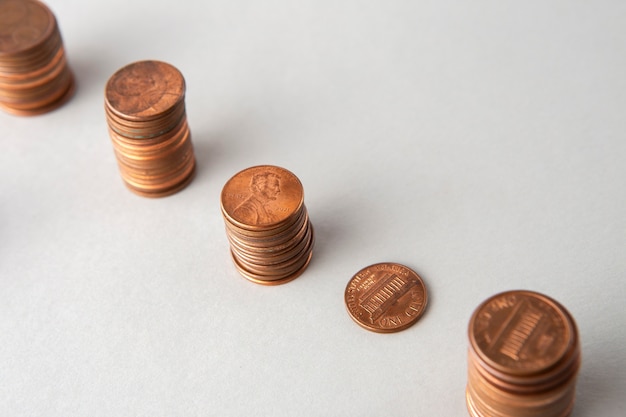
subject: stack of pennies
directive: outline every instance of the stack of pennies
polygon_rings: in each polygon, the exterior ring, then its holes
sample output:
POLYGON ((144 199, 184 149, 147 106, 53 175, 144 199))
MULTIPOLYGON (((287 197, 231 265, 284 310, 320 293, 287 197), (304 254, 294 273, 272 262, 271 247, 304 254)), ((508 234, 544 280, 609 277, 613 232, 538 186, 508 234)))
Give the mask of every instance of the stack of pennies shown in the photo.
POLYGON ((294 174, 285 169, 275 166, 265 165, 248 168, 234 175, 224 186, 221 195, 221 207, 231 251, 232 258, 237 269, 244 277, 253 282, 266 285, 277 285, 293 280, 305 270, 311 260, 314 243, 314 232, 304 202, 304 196, 302 184, 294 174))
POLYGON ((169 64, 157 61, 140 61, 125 66, 112 75, 105 88, 105 111, 110 135, 122 178, 129 189, 139 195, 150 197, 160 197, 172 194, 182 189, 192 180, 195 169, 195 159, 185 109, 185 82, 181 73, 169 64))
POLYGON ((44 4, 34 0, 0 0, 0 108, 12 114, 28 116, 49 112, 62 104, 74 93, 74 77, 67 63, 61 35, 54 15, 44 4))
POLYGON ((469 325, 468 376, 466 399, 469 414, 474 417, 565 417, 570 415, 574 404, 576 377, 581 361, 579 340, 576 325, 570 313, 556 301, 544 295, 529 291, 508 291, 489 298, 475 310, 469 325))

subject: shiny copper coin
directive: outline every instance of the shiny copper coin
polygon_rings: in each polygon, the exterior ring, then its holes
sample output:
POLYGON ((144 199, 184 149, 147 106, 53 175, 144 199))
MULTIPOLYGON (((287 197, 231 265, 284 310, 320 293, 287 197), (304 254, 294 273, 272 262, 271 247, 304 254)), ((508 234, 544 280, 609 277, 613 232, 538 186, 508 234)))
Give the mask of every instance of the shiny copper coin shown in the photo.
POLYGON ((395 263, 378 263, 367 267, 356 273, 349 282, 346 288, 344 297, 348 312, 354 321, 364 328, 375 332, 386 333, 401 331, 413 325, 424 313, 428 300, 426 288, 421 278, 411 269, 403 265, 395 263))
POLYGON ((567 417, 571 412, 574 405, 576 377, 581 362, 577 328, 572 317, 562 305, 547 296, 529 291, 508 291, 489 298, 476 309, 469 324, 468 377, 466 392, 466 403, 471 416, 478 417, 567 417))
POLYGON ((223 188, 220 201, 233 261, 241 274, 250 281, 267 285, 275 285, 287 282, 300 275, 310 262, 314 245, 314 232, 303 202, 303 192, 301 183, 291 172, 279 167, 266 165, 249 168, 238 173, 229 180, 223 188))
POLYGON ((229 222, 242 229, 257 230, 263 230, 275 228, 286 222, 298 213, 303 204, 303 188, 299 180, 294 174, 283 168, 267 165, 250 167, 238 173, 229 180, 224 187, 221 194, 221 201, 222 211, 229 222))
POLYGON ((108 81, 105 91, 105 100, 110 110, 122 118, 129 120, 149 120, 162 115, 178 103, 183 100, 185 91, 185 83, 182 74, 174 67, 166 63, 158 61, 141 61, 127 65, 116 72, 108 81))
POLYGON ((470 343, 477 353, 479 357, 495 369, 509 374, 524 375, 537 373, 550 368, 560 361, 573 343, 574 328, 562 306, 546 296, 528 291, 509 291, 492 297, 479 306, 470 323, 469 332, 470 343))

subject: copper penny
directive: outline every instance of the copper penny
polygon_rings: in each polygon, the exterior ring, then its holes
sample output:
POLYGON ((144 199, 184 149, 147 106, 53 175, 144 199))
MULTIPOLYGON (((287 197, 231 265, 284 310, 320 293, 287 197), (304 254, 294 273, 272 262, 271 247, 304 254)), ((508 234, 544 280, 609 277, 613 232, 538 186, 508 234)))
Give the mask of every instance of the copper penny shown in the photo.
POLYGON ((403 330, 414 324, 424 313, 427 303, 427 292, 424 283, 417 273, 403 265, 395 263, 378 263, 367 267, 356 273, 349 282, 346 288, 344 297, 348 312, 354 321, 365 329, 381 333, 389 333, 403 330))
POLYGON ((38 1, 26 0, 0 0, 0 55, 13 54, 30 49, 46 39, 51 35, 55 25, 55 21, 54 17, 48 8, 38 1))
POLYGON ((0 0, 0 108, 10 113, 27 116, 34 115, 50 111, 64 103, 73 94, 74 88, 73 75, 67 64, 61 36, 54 15, 44 4, 33 0, 0 0))
POLYGON ((140 61, 125 66, 112 75, 106 86, 105 93, 105 99, 109 109, 125 119, 132 120, 148 120, 155 117, 159 117, 184 99, 185 83, 182 74, 172 65, 158 61, 140 61))
POLYGON ((301 183, 295 175, 284 168, 268 165, 262 165, 246 169, 234 175, 225 185, 221 194, 222 211, 229 221, 238 227, 251 230, 264 230, 274 228, 290 220, 293 216, 298 214, 303 204, 303 188, 301 183))
POLYGON ((231 256, 236 267, 243 276, 253 282, 265 285, 276 285, 288 282, 300 275, 310 262, 314 245, 314 231, 309 219, 303 200, 303 188, 297 177, 286 169, 269 165, 250 167, 234 175, 224 186, 221 196, 221 209, 231 250, 231 256))
POLYGON ((0 101, 0 109, 12 114, 20 116, 35 116, 49 112, 58 108, 70 100, 74 93, 76 88, 73 75, 70 71, 61 88, 57 93, 60 93, 60 97, 56 95, 51 98, 47 97, 38 101, 29 103, 26 104, 27 108, 20 108, 14 105, 8 105, 0 101))
POLYGON ((158 61, 140 61, 125 66, 112 75, 107 84, 105 91, 105 113, 114 150, 122 178, 130 190, 142 196, 155 197, 167 196, 185 187, 193 178, 195 170, 195 160, 189 127, 187 121, 184 101, 185 83, 182 74, 172 65, 158 61))
POLYGON ((556 301, 544 295, 529 291, 507 291, 490 297, 475 310, 469 323, 468 378, 466 390, 466 401, 469 413, 472 417, 495 416, 545 416, 564 417, 571 414, 575 398, 576 376, 581 363, 580 346, 576 325, 568 311, 556 301))
POLYGON ((564 311, 563 307, 547 296, 529 291, 508 291, 489 298, 479 306, 472 317, 469 327, 470 342, 479 357, 494 369, 510 374, 527 375, 547 370, 561 360, 571 346, 573 340, 574 330, 568 316, 564 311))

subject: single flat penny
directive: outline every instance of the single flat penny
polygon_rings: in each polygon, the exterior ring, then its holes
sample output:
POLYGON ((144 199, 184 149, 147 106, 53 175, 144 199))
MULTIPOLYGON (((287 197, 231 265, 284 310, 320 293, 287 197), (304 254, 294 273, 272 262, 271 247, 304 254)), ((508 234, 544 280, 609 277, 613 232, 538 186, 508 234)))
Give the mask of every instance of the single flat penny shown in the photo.
POLYGON ((185 88, 185 82, 181 73, 172 65, 158 61, 140 61, 125 66, 112 75, 105 88, 105 99, 109 109, 125 119, 132 120, 148 120, 162 115, 184 100, 185 88))
POLYGON ((414 324, 424 313, 427 303, 427 291, 424 283, 417 273, 405 266, 395 263, 378 263, 367 267, 356 273, 349 282, 346 288, 344 297, 347 310, 354 321, 365 329, 381 333, 389 333, 403 330, 414 324))
POLYGON ((301 183, 295 175, 286 169, 269 165, 262 165, 246 169, 234 175, 224 186, 221 195, 221 204, 224 215, 237 227, 250 230, 265 230, 277 227, 299 213, 303 206, 303 188, 301 183))
POLYGON ((545 295, 529 291, 508 291, 489 298, 478 307, 470 320, 469 333, 470 344, 480 359, 496 370, 509 374, 528 375, 546 371, 558 363, 571 349, 576 333, 571 317, 564 307, 545 295))
POLYGON ((55 25, 55 20, 50 10, 44 5, 38 1, 28 0, 0 0, 0 55, 5 54, 10 54, 26 50, 35 46, 49 37, 54 29, 55 25))

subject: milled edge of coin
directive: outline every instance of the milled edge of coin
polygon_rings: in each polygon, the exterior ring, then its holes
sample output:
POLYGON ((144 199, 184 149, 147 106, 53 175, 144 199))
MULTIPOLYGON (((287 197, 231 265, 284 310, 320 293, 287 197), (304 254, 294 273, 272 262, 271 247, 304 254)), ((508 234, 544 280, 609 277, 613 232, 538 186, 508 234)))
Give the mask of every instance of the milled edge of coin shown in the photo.
MULTIPOLYGON (((344 302, 347 310, 350 316, 357 324, 365 329, 378 333, 395 333, 407 329, 416 323, 424 315, 428 302, 428 292, 422 278, 412 269, 402 264, 390 262, 383 262, 370 265, 360 270, 349 280, 344 293, 344 302), (405 311, 405 316, 410 319, 404 323, 399 318, 400 324, 394 327, 384 327, 366 323, 358 318, 356 312, 350 307, 356 301, 350 298, 355 291, 351 291, 353 283, 363 274, 374 268, 383 269, 384 266, 389 266, 391 270, 395 273, 401 272, 407 276, 411 276, 416 284, 411 286, 419 286, 423 294, 423 299, 419 308, 410 308, 414 306, 410 302, 408 308, 416 314, 409 314, 405 311)), ((396 302, 407 294, 405 293, 396 298, 396 302)), ((376 284, 374 281, 370 286, 376 284)))
POLYGON ((69 82, 66 90, 64 90, 62 95, 54 100, 49 102, 42 106, 28 109, 17 109, 0 102, 0 109, 8 113, 18 116, 23 116, 27 117, 41 115, 56 110, 68 102, 73 96, 76 90, 76 82, 73 73, 70 73, 71 78, 69 82))
POLYGON ((195 156, 191 167, 191 171, 185 179, 170 188, 165 189, 152 192, 146 191, 142 188, 137 188, 132 185, 123 178, 123 182, 126 187, 135 194, 139 196, 151 198, 160 198, 169 196, 174 194, 182 190, 188 186, 192 181, 195 177, 196 173, 196 163, 195 156))
MULTIPOLYGON (((231 258, 236 268, 243 277, 248 280, 257 284, 268 286, 274 286, 284 284, 296 279, 307 269, 311 261, 315 244, 315 238, 313 234, 310 244, 308 255, 304 258, 302 266, 298 267, 295 271, 287 276, 282 276, 278 278, 269 279, 265 279, 266 277, 251 273, 238 263, 232 252, 232 249, 230 250, 231 258)), ((312 225, 311 227, 313 232, 312 225)))

